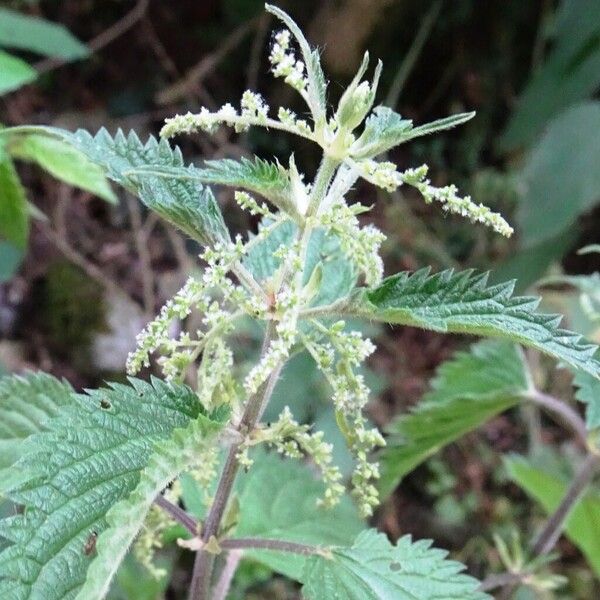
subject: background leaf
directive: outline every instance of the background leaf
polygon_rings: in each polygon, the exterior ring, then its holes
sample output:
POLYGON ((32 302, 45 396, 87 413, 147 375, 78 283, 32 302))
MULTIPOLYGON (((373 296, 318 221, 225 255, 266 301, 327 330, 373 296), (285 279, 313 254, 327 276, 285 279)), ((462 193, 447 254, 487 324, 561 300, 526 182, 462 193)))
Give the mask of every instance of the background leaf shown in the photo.
POLYGON ((30 51, 50 57, 56 57, 68 60, 75 60, 89 55, 89 49, 72 35, 65 27, 40 18, 24 15, 6 8, 0 8, 0 46, 8 47, 30 51))
POLYGON ((91 162, 80 152, 76 150, 70 145, 60 140, 41 135, 32 134, 20 137, 14 142, 7 149, 13 157, 34 162, 56 178, 92 193, 112 203, 116 203, 117 199, 104 175, 102 169, 91 162))
POLYGON ((37 78, 37 72, 23 60, 0 50, 0 94, 4 94, 17 89, 22 86, 32 82, 37 78))
POLYGON ((519 99, 518 104, 500 141, 501 150, 510 150, 532 143, 550 120, 572 104, 589 96, 600 84, 600 4, 595 0, 562 0, 556 19, 556 31, 554 47, 543 64, 534 74, 528 82, 519 99))
MULTIPOLYGON (((569 484, 568 480, 559 477, 556 469, 548 470, 538 467, 524 457, 518 456, 511 456, 505 460, 510 477, 520 486, 536 501, 541 504, 547 514, 551 514, 558 506, 566 492, 569 484)), ((600 495, 595 491, 588 491, 576 505, 566 521, 565 532, 567 536, 582 552, 598 577, 600 577, 600 495)))
POLYGON ((562 232, 576 220, 579 215, 592 208, 599 200, 600 180, 600 136, 596 135, 600 127, 600 102, 587 102, 571 108, 552 121, 545 134, 529 154, 521 176, 522 180, 523 196, 519 204, 517 216, 520 226, 522 245, 526 247, 540 243, 562 232))
POLYGON ((15 168, 10 158, 9 158, 0 147, 0 235, 20 249, 26 247, 29 231, 29 213, 26 195, 15 168))
POLYGON ((470 352, 459 352, 451 359, 440 366, 431 384, 432 388, 410 413, 401 415, 389 424, 387 444, 380 456, 382 474, 379 485, 383 495, 391 493, 405 475, 442 448, 518 402, 528 389, 528 370, 520 349, 507 341, 482 341, 472 346, 470 352))

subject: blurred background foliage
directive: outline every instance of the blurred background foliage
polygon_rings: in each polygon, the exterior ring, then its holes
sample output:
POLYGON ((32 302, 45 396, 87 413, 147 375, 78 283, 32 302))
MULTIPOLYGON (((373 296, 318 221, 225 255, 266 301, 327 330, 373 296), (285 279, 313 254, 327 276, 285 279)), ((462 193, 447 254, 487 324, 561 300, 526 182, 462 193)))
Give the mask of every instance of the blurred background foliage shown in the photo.
MULTIPOLYGON (((357 68, 365 49, 385 63, 378 100, 418 123, 462 111, 477 110, 477 117, 457 130, 397 148, 389 157, 403 169, 427 162, 435 184, 456 183, 473 198, 502 212, 517 229, 511 241, 430 208, 411 192, 388 195, 359 184, 355 194, 375 206, 368 217, 389 235, 384 250, 388 273, 424 266, 491 269, 495 281, 517 278, 517 288, 542 294, 547 308, 565 313, 570 326, 600 343, 598 253, 579 249, 600 242, 600 2, 593 0, 313 0, 282 2, 277 3, 290 12, 321 50, 333 103, 357 68)), ((123 377, 123 363, 138 330, 193 269, 196 248, 127 197, 118 197, 86 161, 58 143, 51 148, 32 136, 18 146, 0 147, 0 368, 8 372, 38 367, 69 379, 77 388, 98 385, 105 377, 123 377)), ((235 100, 247 87, 261 91, 271 106, 284 104, 303 112, 293 93, 267 74, 266 52, 273 26, 258 0, 138 0, 0 0, 0 126, 41 123, 76 128, 136 129, 141 138, 157 132, 165 116, 235 100)), ((531 533, 562 492, 560 474, 579 449, 562 430, 532 410, 515 409, 497 417, 412 471, 380 509, 374 523, 394 537, 406 532, 435 539, 481 575, 501 564, 503 555, 490 539, 493 532, 508 540, 515 529, 531 533), (500 458, 513 450, 527 454, 529 460, 500 458)), ((381 426, 419 402, 437 366, 468 341, 408 329, 369 330, 380 346, 366 374, 374 392, 369 417, 381 426)), ((311 175, 317 155, 308 144, 259 130, 237 136, 228 131, 179 141, 189 160, 252 154, 283 159, 294 148, 298 165, 311 175)), ((300 420, 313 421, 338 443, 337 460, 347 469, 349 458, 337 438, 325 386, 303 354, 288 365, 273 401, 272 416, 288 403, 300 420)), ((574 522, 559 547, 562 558, 553 569, 569 577, 570 584, 540 597, 523 587, 515 597, 597 598, 600 549, 589 546, 589 529, 574 522)), ((173 579, 154 582, 132 558, 122 568, 113 593, 113 599, 184 598, 187 558, 170 549, 161 559, 173 579)), ((294 598, 298 592, 263 566, 246 560, 238 573, 231 598, 294 598)), ((571 399, 570 375, 530 355, 536 378, 555 395, 571 399)), ((242 232, 256 225, 239 212, 226 191, 218 195, 232 229, 242 232)), ((254 356, 256 334, 250 325, 236 344, 242 364, 254 356)), ((600 495, 592 488, 585 506, 599 528, 600 495)), ((0 503, 0 513, 15 509, 0 503)))

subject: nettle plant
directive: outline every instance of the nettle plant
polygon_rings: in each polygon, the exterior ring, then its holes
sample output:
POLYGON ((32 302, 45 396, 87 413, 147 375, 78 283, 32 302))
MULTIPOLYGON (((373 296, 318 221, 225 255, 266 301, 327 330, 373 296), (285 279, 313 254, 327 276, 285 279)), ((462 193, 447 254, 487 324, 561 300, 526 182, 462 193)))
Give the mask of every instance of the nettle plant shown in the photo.
MULTIPOLYGON (((176 522, 180 545, 195 553, 190 599, 225 598, 232 572, 228 554, 235 549, 302 583, 302 594, 308 599, 476 599, 488 597, 474 580, 429 541, 413 541, 406 535, 393 546, 384 535, 363 525, 379 503, 377 452, 387 443, 379 430, 369 425, 363 413, 370 392, 359 369, 376 346, 345 323, 357 319, 502 338, 531 346, 596 377, 595 347, 559 327, 559 317, 536 313, 537 299, 512 297, 513 284, 487 285, 487 275, 466 271, 400 273, 384 279, 384 266, 378 250, 386 236, 372 225, 362 226, 358 217, 370 208, 347 198, 359 177, 390 192, 405 184, 417 188, 428 202, 509 236, 513 230, 499 214, 458 194, 455 186, 435 187, 427 177, 427 166, 402 171, 377 157, 401 143, 466 122, 474 113, 457 115, 418 127, 389 108, 374 105, 381 62, 370 82, 362 79, 368 67, 368 55, 332 114, 325 99, 327 86, 317 51, 311 48, 295 23, 281 9, 266 5, 287 27, 275 34, 269 58, 272 71, 301 95, 311 114, 306 120, 281 107, 274 118, 260 94, 246 90, 238 110, 228 103, 217 111, 168 118, 158 141, 151 137, 144 145, 135 134, 71 133, 54 128, 18 127, 2 131, 6 141, 28 135, 47 136, 68 142, 115 181, 203 246, 199 268, 142 332, 127 364, 130 381, 77 395, 68 383, 43 374, 8 377, 0 382, 1 492, 24 510, 0 522, 0 534, 9 543, 0 555, 0 597, 14 599, 103 598, 132 543, 137 557, 159 575, 151 555, 164 542, 163 531, 176 522), (323 159, 311 184, 298 170, 292 154, 287 165, 259 160, 210 160, 202 168, 185 165, 181 153, 166 140, 181 133, 214 132, 221 124, 242 132, 253 126, 295 134, 319 145, 323 159), (332 447, 321 432, 297 422, 287 407, 273 423, 260 420, 288 359, 300 351, 307 351, 330 386, 335 418, 356 463, 347 485, 332 458, 332 447), (232 186, 240 208, 260 217, 258 231, 232 239, 208 184, 232 186), (260 358, 246 371, 235 359, 232 339, 249 317, 265 330, 260 358), (173 321, 184 323, 193 311, 201 315, 200 327, 173 336, 173 321), (152 356, 164 375, 146 382, 133 376, 151 364, 152 356), (289 461, 308 457, 310 465, 289 461), (258 447, 275 449, 283 459, 258 447)), ((464 381, 477 374, 478 361, 472 360, 454 379, 464 381)), ((459 435, 470 414, 454 413, 456 429, 445 442, 459 435)), ((432 445, 417 439, 421 460, 442 443, 434 438, 432 445)), ((487 412, 488 416, 510 405, 506 400, 487 412)), ((388 488, 397 481, 397 472, 385 480, 388 488)), ((517 374, 515 380, 526 390, 528 382, 517 374)), ((492 351, 492 368, 503 365, 492 351)))

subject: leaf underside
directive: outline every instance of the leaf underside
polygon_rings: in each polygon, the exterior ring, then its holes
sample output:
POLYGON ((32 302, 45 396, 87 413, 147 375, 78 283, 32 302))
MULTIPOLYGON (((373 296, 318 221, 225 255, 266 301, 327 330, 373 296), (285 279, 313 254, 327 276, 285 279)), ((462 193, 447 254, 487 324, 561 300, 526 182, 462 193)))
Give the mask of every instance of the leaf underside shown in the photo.
POLYGON ((436 331, 479 335, 506 339, 531 347, 584 371, 596 377, 600 376, 600 364, 594 357, 597 346, 586 342, 580 335, 559 327, 561 319, 559 315, 536 313, 540 298, 513 296, 514 281, 488 286, 488 274, 468 270, 456 273, 452 269, 433 274, 426 268, 413 273, 403 272, 388 278, 377 288, 359 291, 354 298, 350 310, 363 317, 385 322, 419 327, 436 331))
POLYGON ((32 436, 23 445, 23 458, 16 464, 29 476, 7 494, 12 501, 27 507, 24 513, 0 521, 0 535, 12 543, 0 556, 0 597, 18 600, 55 600, 76 598, 91 564, 93 577, 85 595, 78 597, 87 600, 98 597, 97 590, 107 585, 118 564, 114 538, 115 528, 120 534, 118 549, 124 553, 141 523, 150 500, 144 493, 153 492, 164 480, 164 468, 172 468, 173 450, 159 445, 170 440, 181 441, 176 430, 210 422, 200 411, 197 395, 185 386, 175 386, 153 379, 151 384, 131 378, 131 385, 112 384, 110 388, 92 391, 84 395, 72 394, 72 404, 62 408, 48 430, 32 436), (98 535, 97 552, 111 546, 111 553, 102 552, 102 560, 86 548, 91 536, 98 535), (128 518, 119 523, 119 516, 128 518))
MULTIPOLYGON (((324 486, 307 467, 292 460, 283 460, 274 454, 261 453, 253 459, 257 461, 248 474, 241 476, 238 486, 240 509, 240 522, 235 531, 236 537, 260 537, 316 545, 350 545, 364 526, 354 505, 348 497, 344 497, 339 505, 332 509, 326 509, 317 505, 317 501, 323 494, 324 486)), ((300 580, 305 560, 302 556, 272 552, 247 551, 246 555, 250 556, 292 579, 300 580)))

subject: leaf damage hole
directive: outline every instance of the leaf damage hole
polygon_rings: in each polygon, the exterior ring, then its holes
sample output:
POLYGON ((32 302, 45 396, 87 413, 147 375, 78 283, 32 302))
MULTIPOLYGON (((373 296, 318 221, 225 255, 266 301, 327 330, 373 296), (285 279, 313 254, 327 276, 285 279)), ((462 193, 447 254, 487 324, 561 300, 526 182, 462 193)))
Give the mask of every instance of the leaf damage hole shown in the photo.
POLYGON ((390 570, 396 572, 401 570, 402 568, 401 564, 398 562, 394 562, 390 563, 390 570))

